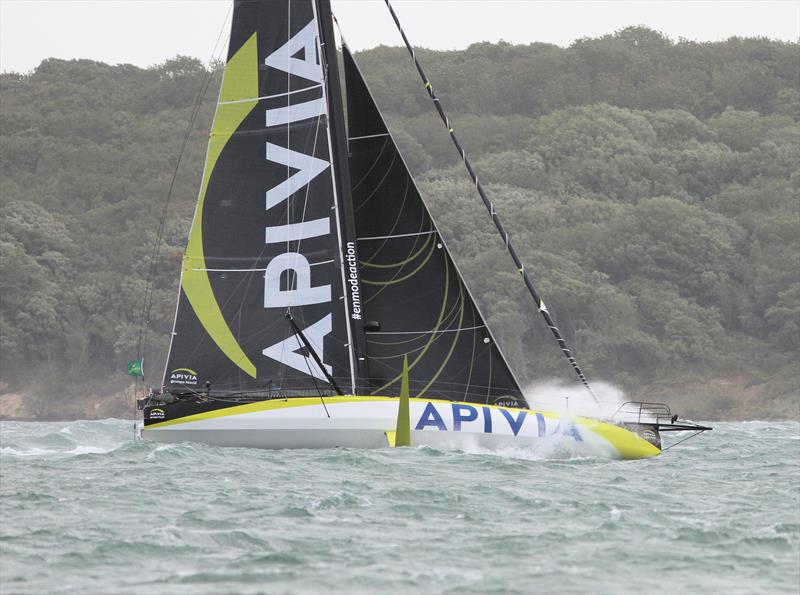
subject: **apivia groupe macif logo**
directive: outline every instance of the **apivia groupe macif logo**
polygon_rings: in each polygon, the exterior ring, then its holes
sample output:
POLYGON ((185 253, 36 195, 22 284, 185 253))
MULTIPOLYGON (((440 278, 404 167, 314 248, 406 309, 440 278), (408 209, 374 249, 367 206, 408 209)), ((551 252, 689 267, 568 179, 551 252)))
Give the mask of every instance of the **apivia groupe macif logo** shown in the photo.
POLYGON ((170 383, 174 385, 188 385, 193 386, 198 384, 198 373, 188 368, 178 368, 170 371, 170 383))
POLYGON ((154 408, 149 411, 148 416, 150 420, 157 419, 165 419, 165 413, 163 409, 159 408, 154 408))

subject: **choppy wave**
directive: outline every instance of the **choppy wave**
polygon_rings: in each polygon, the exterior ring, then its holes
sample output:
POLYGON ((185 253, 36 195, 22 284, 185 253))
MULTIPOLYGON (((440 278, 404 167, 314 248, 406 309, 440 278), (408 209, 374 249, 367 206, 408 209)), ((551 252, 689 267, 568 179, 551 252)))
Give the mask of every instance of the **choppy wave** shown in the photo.
POLYGON ((61 423, 0 423, 0 593, 118 592, 122 593, 337 592, 413 593, 498 592, 798 592, 800 573, 800 424, 763 422, 717 424, 717 430, 682 444, 657 459, 627 462, 581 457, 557 441, 540 449, 456 452, 425 447, 393 450, 266 451, 216 448, 198 444, 164 445, 133 441, 132 422, 110 420, 61 423))

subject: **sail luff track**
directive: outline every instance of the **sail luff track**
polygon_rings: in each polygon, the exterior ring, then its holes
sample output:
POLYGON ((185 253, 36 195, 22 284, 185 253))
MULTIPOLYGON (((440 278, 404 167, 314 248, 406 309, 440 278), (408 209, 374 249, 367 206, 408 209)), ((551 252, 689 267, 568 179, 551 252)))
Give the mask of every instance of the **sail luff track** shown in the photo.
POLYGON ((573 369, 596 403, 600 403, 598 399, 551 316, 518 255, 502 222, 493 204, 486 194, 442 106, 409 41, 389 0, 384 0, 386 5, 422 80, 425 88, 450 136, 453 143, 456 148, 481 199, 488 212, 529 292, 533 298, 548 327, 551 331, 561 350, 573 369))

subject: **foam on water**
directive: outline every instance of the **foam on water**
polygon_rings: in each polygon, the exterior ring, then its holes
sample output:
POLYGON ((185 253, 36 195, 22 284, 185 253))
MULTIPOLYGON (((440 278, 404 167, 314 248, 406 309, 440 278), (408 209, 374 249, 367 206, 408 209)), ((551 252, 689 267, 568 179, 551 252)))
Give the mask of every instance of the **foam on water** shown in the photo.
POLYGON ((800 582, 800 425, 793 422, 724 423, 660 457, 641 461, 612 461, 569 451, 557 437, 540 449, 446 451, 428 447, 372 450, 269 451, 215 448, 200 444, 164 445, 133 441, 131 422, 108 420, 99 422, 0 423, 0 593, 115 592, 193 593, 326 592, 342 593, 547 592, 664 592, 797 593, 800 582))
POLYGON ((489 448, 475 444, 464 446, 460 449, 464 452, 475 454, 492 455, 507 458, 537 461, 581 459, 608 459, 610 454, 607 449, 600 449, 587 442, 577 442, 572 433, 573 422, 574 416, 560 411, 562 416, 557 425, 558 431, 539 439, 532 445, 523 447, 513 446, 494 447, 489 448))

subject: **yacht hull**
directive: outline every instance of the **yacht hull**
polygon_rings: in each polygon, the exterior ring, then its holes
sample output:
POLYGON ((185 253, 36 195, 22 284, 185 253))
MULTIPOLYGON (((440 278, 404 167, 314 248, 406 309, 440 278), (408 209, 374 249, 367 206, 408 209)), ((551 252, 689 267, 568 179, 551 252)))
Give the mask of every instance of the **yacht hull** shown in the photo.
MULTIPOLYGON (((380 448, 392 445, 397 422, 399 399, 388 397, 355 397, 305 397, 267 400, 191 413, 174 405, 159 405, 145 408, 145 423, 142 433, 144 439, 167 443, 192 441, 218 446, 274 449, 297 448, 380 448)), ((661 453, 658 448, 635 433, 617 425, 589 418, 563 416, 550 412, 457 402, 411 398, 409 402, 412 445, 468 450, 472 449, 537 448, 552 445, 578 456, 598 456, 620 459, 635 459, 651 457, 661 453)))

